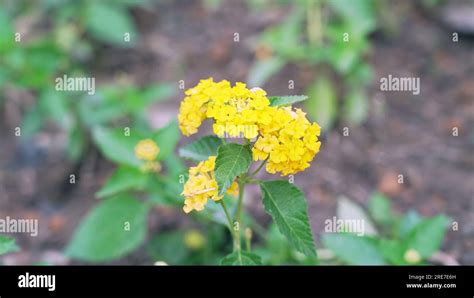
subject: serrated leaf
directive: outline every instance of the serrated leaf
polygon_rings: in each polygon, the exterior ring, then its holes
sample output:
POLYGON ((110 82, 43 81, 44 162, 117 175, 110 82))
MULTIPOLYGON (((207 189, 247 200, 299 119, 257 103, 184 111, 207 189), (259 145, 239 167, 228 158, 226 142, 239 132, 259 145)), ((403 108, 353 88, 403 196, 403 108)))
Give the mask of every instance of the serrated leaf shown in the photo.
POLYGON ((141 161, 136 158, 134 154, 135 145, 143 138, 135 132, 131 132, 130 136, 126 136, 123 129, 108 129, 99 127, 95 127, 92 132, 94 142, 97 145, 104 156, 110 160, 122 164, 137 167, 141 165, 141 161))
POLYGON ((335 90, 332 84, 329 80, 325 78, 321 78, 310 87, 307 92, 309 99, 304 102, 305 106, 309 115, 322 127, 328 130, 332 127, 336 119, 338 106, 337 101, 335 90))
POLYGON ((337 214, 337 218, 347 222, 354 221, 354 220, 363 223, 363 231, 354 231, 356 234, 363 233, 363 235, 377 235, 377 231, 374 225, 364 210, 360 206, 343 196, 338 199, 337 214))
POLYGON ((262 263, 260 256, 256 255, 256 254, 244 251, 236 251, 231 254, 225 257, 221 260, 221 265, 233 266, 234 265, 261 265, 262 263))
POLYGON ((387 197, 380 193, 374 193, 371 197, 369 201, 369 206, 368 206, 370 214, 374 220, 378 223, 383 224, 389 224, 393 219, 391 208, 391 203, 387 197))
POLYGON ((160 152, 156 160, 163 160, 167 158, 172 155, 175 149, 180 137, 180 135, 177 122, 173 120, 166 126, 162 128, 155 133, 152 138, 157 144, 160 148, 160 152))
POLYGON ((205 160, 207 160, 209 156, 217 156, 218 147, 223 144, 222 139, 215 136, 205 136, 179 149, 179 153, 180 157, 191 159, 198 162, 205 160))
POLYGON ((89 213, 81 222, 66 250, 66 254, 73 258, 94 262, 106 261, 118 258, 129 253, 142 244, 145 239, 147 224, 147 214, 149 206, 131 197, 125 195, 121 195, 116 197, 105 200, 101 202, 93 209, 89 213))
POLYGON ((215 179, 218 185, 219 195, 223 195, 231 185, 237 176, 247 172, 252 162, 252 154, 249 145, 241 145, 233 143, 230 143, 219 146, 215 164, 215 179))
POLYGON ((126 47, 134 43, 137 37, 137 32, 134 23, 127 10, 121 7, 112 5, 99 1, 91 1, 87 7, 85 13, 85 23, 87 28, 92 35, 98 39, 105 42, 124 47, 126 47), (130 42, 125 42, 124 37, 125 32, 130 34, 130 42))
POLYGON ((266 212, 272 216, 281 233, 285 235, 294 248, 308 256, 316 257, 316 251, 307 212, 307 204, 303 192, 293 185, 286 181, 281 180, 275 181, 265 181, 260 184, 263 195, 263 202, 266 212))
POLYGON ((19 247, 18 247, 14 238, 9 237, 1 235, 0 236, 0 255, 19 251, 19 247))
POLYGON ((422 220, 422 221, 415 226, 407 238, 406 245, 408 249, 414 249, 418 251, 422 258, 426 258, 430 256, 439 249, 446 231, 449 221, 447 217, 443 215, 439 215, 432 218, 422 220))
POLYGON ((109 196, 114 195, 120 192, 128 190, 138 190, 143 189, 146 184, 148 180, 148 175, 144 173, 137 168, 122 166, 113 173, 103 186, 95 195, 99 198, 103 198, 109 196))
POLYGON ((366 237, 361 237, 351 234, 336 233, 334 234, 324 234, 322 237, 323 244, 333 252, 338 258, 351 265, 382 265, 386 264, 382 255, 378 249, 376 243, 373 239, 366 237))
POLYGON ((305 95, 290 95, 288 96, 271 96, 267 98, 270 100, 270 106, 279 106, 292 105, 292 104, 306 100, 309 97, 305 95))

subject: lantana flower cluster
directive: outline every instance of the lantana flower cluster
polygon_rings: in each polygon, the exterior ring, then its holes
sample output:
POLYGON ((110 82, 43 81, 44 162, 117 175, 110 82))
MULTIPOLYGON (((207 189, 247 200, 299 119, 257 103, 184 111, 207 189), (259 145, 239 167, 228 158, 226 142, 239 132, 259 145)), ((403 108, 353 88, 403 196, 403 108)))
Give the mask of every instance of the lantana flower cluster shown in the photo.
POLYGON ((260 136, 255 143, 252 149, 254 160, 268 160, 266 167, 267 172, 274 174, 279 171, 283 177, 284 176, 302 171, 309 167, 310 163, 318 152, 321 144, 318 140, 320 133, 320 128, 318 124, 309 122, 304 112, 300 109, 293 111, 291 107, 283 107, 279 108, 269 107, 273 115, 272 120, 269 124, 260 126, 260 136))
MULTIPOLYGON (((184 187, 183 195, 185 196, 185 200, 183 209, 186 214, 193 210, 202 211, 209 198, 215 201, 220 201, 223 197, 218 195, 218 186, 214 176, 214 172, 216 156, 211 156, 206 160, 201 162, 196 166, 189 169, 189 178, 184 187)), ((234 181, 227 191, 227 194, 235 196, 238 194, 238 184, 234 181)))
POLYGON ((212 78, 205 80, 201 80, 199 84, 185 92, 186 96, 180 107, 180 113, 178 117, 182 133, 187 136, 195 134, 204 120, 208 118, 215 120, 213 127, 214 133, 222 137, 226 134, 232 137, 237 137, 243 134, 245 138, 250 139, 255 138, 258 134, 259 125, 268 124, 271 120, 271 116, 268 112, 268 108, 270 103, 264 90, 257 88, 251 90, 247 89, 245 84, 237 83, 233 88, 229 81, 225 80, 218 82, 214 82, 212 78))
MULTIPOLYGON (((318 138, 320 134, 319 124, 310 122, 303 111, 289 106, 272 106, 266 92, 260 88, 248 89, 244 83, 237 82, 233 87, 227 79, 216 83, 212 78, 201 81, 194 87, 187 90, 178 115, 180 129, 184 135, 189 136, 196 133, 205 119, 213 119, 213 132, 220 137, 237 137, 242 136, 248 140, 256 140, 252 149, 253 161, 261 160, 266 161, 266 171, 273 174, 279 173, 283 176, 293 174, 305 170, 318 152, 321 144, 318 138)), ((205 169, 209 169, 214 160, 210 157, 207 168, 202 162, 190 171, 190 178, 186 184, 183 194, 186 198, 185 211, 196 210, 201 210, 208 198, 217 199, 217 185, 211 174, 204 177, 205 169), (202 193, 206 189, 213 189, 202 193), (195 174, 199 172, 201 176, 195 174)))

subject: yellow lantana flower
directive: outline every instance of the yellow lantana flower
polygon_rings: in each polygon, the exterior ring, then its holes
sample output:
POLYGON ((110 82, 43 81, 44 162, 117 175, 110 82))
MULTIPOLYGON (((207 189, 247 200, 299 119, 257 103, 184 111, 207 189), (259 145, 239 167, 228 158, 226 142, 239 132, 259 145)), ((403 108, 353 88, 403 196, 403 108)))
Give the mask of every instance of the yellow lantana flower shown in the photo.
POLYGON ((278 108, 276 107, 270 107, 274 116, 269 124, 261 126, 261 135, 257 140, 252 150, 254 160, 263 160, 268 159, 266 167, 267 172, 272 173, 280 172, 282 176, 296 173, 304 170, 310 166, 310 163, 318 152, 321 144, 318 139, 320 132, 320 128, 318 124, 309 122, 305 114, 302 110, 298 109, 294 111, 289 107, 278 108))
POLYGON ((135 155, 138 159, 148 161, 152 161, 156 159, 160 151, 160 149, 156 143, 153 140, 149 139, 144 139, 139 142, 135 147, 135 155))
POLYGON ((205 119, 213 119, 214 123, 213 127, 214 131, 217 135, 222 137, 226 135, 233 137, 243 136, 248 139, 252 139, 258 136, 258 129, 260 124, 267 124, 272 120, 268 108, 270 104, 265 91, 259 88, 248 89, 244 83, 236 83, 234 87, 227 81, 214 82, 212 78, 206 80, 202 80, 194 87, 185 92, 186 96, 181 105, 178 117, 181 131, 184 135, 188 136, 197 132, 199 127, 205 119))
POLYGON ((161 165, 159 162, 155 161, 157 157, 160 152, 160 148, 153 140, 149 139, 144 139, 139 142, 135 147, 135 156, 139 159, 145 161, 140 167, 141 172, 161 172, 161 165))
POLYGON ((179 122, 182 133, 188 136, 197 132, 204 119, 214 119, 213 127, 214 133, 221 137, 239 137, 243 135, 247 140, 257 138, 252 150, 254 160, 267 160, 266 171, 273 174, 279 172, 283 176, 296 173, 305 170, 318 152, 321 144, 318 138, 320 134, 319 124, 310 122, 303 111, 299 109, 294 110, 290 107, 272 107, 265 91, 260 88, 248 89, 244 83, 236 83, 234 87, 227 81, 214 82, 212 78, 201 81, 194 87, 185 92, 186 96, 180 107, 179 122))
MULTIPOLYGON (((183 209, 186 214, 193 210, 202 211, 209 198, 215 201, 220 201, 223 197, 218 195, 218 186, 214 174, 216 156, 210 156, 208 160, 202 161, 196 166, 190 168, 188 181, 185 184, 182 194, 185 198, 184 206, 183 209)), ((238 194, 238 185, 235 181, 228 190, 227 194, 234 195, 238 194), (235 190, 237 187, 237 194, 235 190)))

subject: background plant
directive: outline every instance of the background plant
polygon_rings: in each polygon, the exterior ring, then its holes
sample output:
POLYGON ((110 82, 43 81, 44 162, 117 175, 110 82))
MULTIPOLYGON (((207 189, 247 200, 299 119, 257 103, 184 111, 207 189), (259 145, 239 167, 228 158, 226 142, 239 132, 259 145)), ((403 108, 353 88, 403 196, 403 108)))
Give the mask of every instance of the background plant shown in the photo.
POLYGON ((66 133, 68 141, 67 154, 72 160, 78 160, 90 145, 95 145, 91 141, 92 131, 98 126, 127 125, 132 122, 137 127, 146 127, 146 110, 152 103, 169 99, 174 91, 170 84, 156 83, 145 86, 136 86, 130 82, 107 84, 98 86, 95 94, 91 96, 80 92, 70 91, 59 92, 53 88, 55 79, 66 74, 71 77, 91 77, 88 68, 83 65, 90 60, 96 40, 113 46, 133 46, 138 36, 135 25, 127 9, 139 5, 143 5, 145 1, 54 1, 22 2, 8 1, 0 14, 0 46, 3 58, 0 62, 0 87, 2 102, 6 93, 17 92, 30 94, 38 99, 31 103, 18 103, 24 114, 21 125, 23 136, 31 136, 42 128, 47 123, 52 121, 66 133), (35 32, 34 37, 27 38, 21 34, 17 43, 13 22, 14 16, 27 14, 34 12, 33 20, 37 23, 46 23, 50 30, 35 32), (123 32, 130 32, 132 42, 124 42, 123 32), (55 16, 53 23, 49 23, 48 19, 51 15, 55 16))
MULTIPOLYGON (((349 3, 343 0, 329 1, 309 0, 291 1, 291 13, 279 24, 265 30, 261 36, 261 44, 257 51, 257 60, 250 71, 248 79, 250 84, 260 86, 290 62, 300 66, 316 66, 320 70, 313 84, 309 86, 306 93, 310 99, 305 102, 305 106, 312 117, 325 128, 329 129, 340 116, 345 120, 351 123, 359 124, 366 119, 368 111, 368 98, 366 90, 372 79, 372 69, 366 61, 366 56, 370 49, 369 35, 376 29, 376 5, 372 0, 353 1, 349 3), (331 79, 334 74, 343 82, 344 89, 342 94, 337 93, 331 79)), ((281 1, 287 5, 287 1, 281 1)))
POLYGON ((404 214, 397 214, 392 211, 390 200, 380 193, 374 193, 369 200, 368 214, 360 207, 354 203, 344 198, 339 199, 338 214, 338 219, 350 219, 363 220, 365 224, 365 235, 361 236, 354 233, 327 233, 322 236, 322 241, 325 247, 330 249, 339 261, 345 264, 358 265, 384 265, 388 264, 399 265, 428 264, 428 260, 440 247, 450 221, 448 217, 443 214, 428 218, 424 218, 413 209, 404 214))

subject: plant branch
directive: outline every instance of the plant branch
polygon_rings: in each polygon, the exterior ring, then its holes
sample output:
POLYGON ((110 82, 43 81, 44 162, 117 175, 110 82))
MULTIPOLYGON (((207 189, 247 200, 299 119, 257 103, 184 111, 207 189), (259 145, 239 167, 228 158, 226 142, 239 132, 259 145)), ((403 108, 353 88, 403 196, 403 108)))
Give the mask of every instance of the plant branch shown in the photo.
POLYGON ((222 198, 219 202, 223 209, 227 219, 229 225, 229 229, 233 238, 235 238, 234 232, 233 229, 232 218, 231 220, 230 213, 229 214, 228 209, 224 201, 224 198, 222 198))
POLYGON ((252 178, 262 169, 268 160, 269 159, 269 155, 259 166, 255 171, 251 173, 249 177, 252 178))

